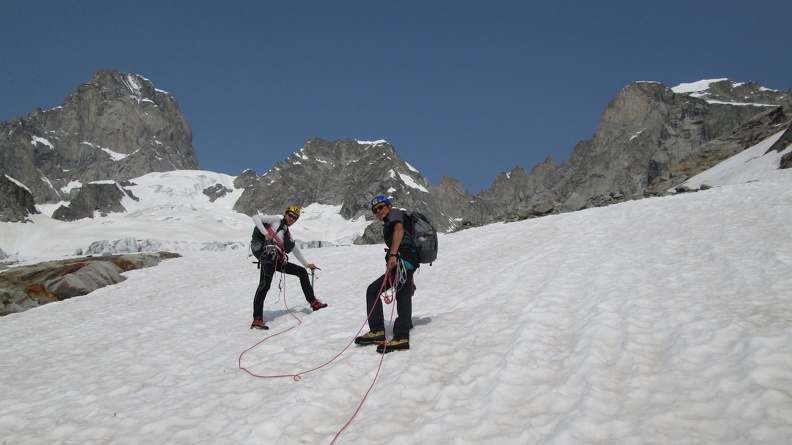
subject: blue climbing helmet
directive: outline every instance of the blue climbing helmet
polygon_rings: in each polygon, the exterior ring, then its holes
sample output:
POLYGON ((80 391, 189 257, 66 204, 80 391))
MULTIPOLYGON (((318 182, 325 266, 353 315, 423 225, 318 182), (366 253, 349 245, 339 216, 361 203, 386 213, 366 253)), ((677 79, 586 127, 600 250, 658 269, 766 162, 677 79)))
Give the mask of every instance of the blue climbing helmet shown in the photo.
POLYGON ((386 197, 382 195, 378 195, 370 201, 371 207, 372 209, 376 206, 381 203, 384 203, 388 205, 391 205, 391 201, 386 197))

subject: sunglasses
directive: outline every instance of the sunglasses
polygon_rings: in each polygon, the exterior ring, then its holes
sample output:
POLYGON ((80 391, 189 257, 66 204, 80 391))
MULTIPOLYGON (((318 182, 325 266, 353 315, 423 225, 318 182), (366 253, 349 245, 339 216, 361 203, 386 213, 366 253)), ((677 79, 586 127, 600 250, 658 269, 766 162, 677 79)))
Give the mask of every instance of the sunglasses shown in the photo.
POLYGON ((291 212, 286 212, 286 216, 295 221, 299 219, 299 216, 291 212))
POLYGON ((380 204, 372 208, 372 212, 375 214, 379 213, 379 211, 386 207, 387 207, 387 205, 383 203, 380 204))

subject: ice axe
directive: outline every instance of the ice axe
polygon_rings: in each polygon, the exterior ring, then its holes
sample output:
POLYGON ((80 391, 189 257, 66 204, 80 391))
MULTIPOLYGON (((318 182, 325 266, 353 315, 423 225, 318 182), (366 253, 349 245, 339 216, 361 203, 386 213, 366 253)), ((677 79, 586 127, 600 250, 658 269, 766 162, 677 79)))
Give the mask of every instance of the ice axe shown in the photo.
POLYGON ((311 269, 311 284, 312 288, 314 288, 315 270, 321 270, 321 269, 317 267, 313 267, 315 268, 311 269))

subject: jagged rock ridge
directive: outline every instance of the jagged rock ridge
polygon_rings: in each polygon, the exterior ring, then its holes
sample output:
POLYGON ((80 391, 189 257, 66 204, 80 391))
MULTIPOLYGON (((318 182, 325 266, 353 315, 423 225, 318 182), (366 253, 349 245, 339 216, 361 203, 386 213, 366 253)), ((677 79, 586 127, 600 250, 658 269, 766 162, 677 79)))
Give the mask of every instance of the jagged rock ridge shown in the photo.
POLYGON ((647 193, 658 192, 661 183, 670 188, 681 183, 690 176, 710 167, 710 163, 695 163, 695 156, 707 148, 713 150, 716 145, 733 145, 734 141, 743 149, 749 146, 748 140, 758 141, 789 125, 789 108, 792 104, 790 94, 766 89, 755 82, 736 84, 726 79, 709 83, 707 89, 693 93, 677 92, 656 82, 636 82, 623 89, 606 108, 599 127, 592 139, 580 142, 566 161, 558 165, 550 158, 537 166, 528 174, 520 167, 498 177, 490 188, 477 195, 479 202, 501 218, 516 218, 578 209, 642 197, 647 193), (677 170, 683 163, 689 175, 681 176, 677 170))
POLYGON ((440 230, 447 230, 456 226, 461 219, 481 220, 481 211, 475 206, 460 204, 474 201, 474 197, 469 193, 454 179, 446 176, 438 186, 431 185, 420 173, 405 162, 390 144, 384 141, 364 142, 353 140, 328 141, 315 138, 306 141, 302 149, 285 160, 278 163, 260 178, 249 172, 244 173, 246 189, 233 209, 249 215, 257 211, 269 213, 280 213, 288 205, 304 206, 312 203, 341 205, 341 215, 349 219, 363 217, 372 219, 369 202, 376 195, 385 194, 393 198, 395 206, 425 210, 440 230))
POLYGON ((152 172, 186 169, 200 169, 192 143, 192 133, 176 102, 169 94, 154 87, 151 82, 139 75, 114 71, 98 71, 89 83, 79 86, 59 107, 46 111, 36 110, 21 119, 0 123, 0 172, 23 184, 40 204, 71 200, 69 183, 77 182, 84 184, 100 180, 114 180, 121 181, 152 172))

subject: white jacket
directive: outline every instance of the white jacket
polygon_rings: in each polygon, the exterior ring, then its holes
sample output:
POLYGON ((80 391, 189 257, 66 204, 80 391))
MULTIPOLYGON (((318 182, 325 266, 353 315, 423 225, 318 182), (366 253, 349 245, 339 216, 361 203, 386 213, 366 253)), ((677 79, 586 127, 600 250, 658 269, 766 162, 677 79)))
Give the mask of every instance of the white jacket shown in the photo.
MULTIPOLYGON (((284 221, 284 229, 277 230, 279 229, 283 217, 263 214, 257 214, 251 217, 255 225, 261 233, 266 236, 270 233, 266 230, 265 224, 269 225, 275 233, 276 236, 282 243, 286 236, 285 231, 288 226, 284 221)), ((300 262, 305 267, 309 264, 300 251, 300 250, 296 244, 290 254, 293 254, 300 262)))

